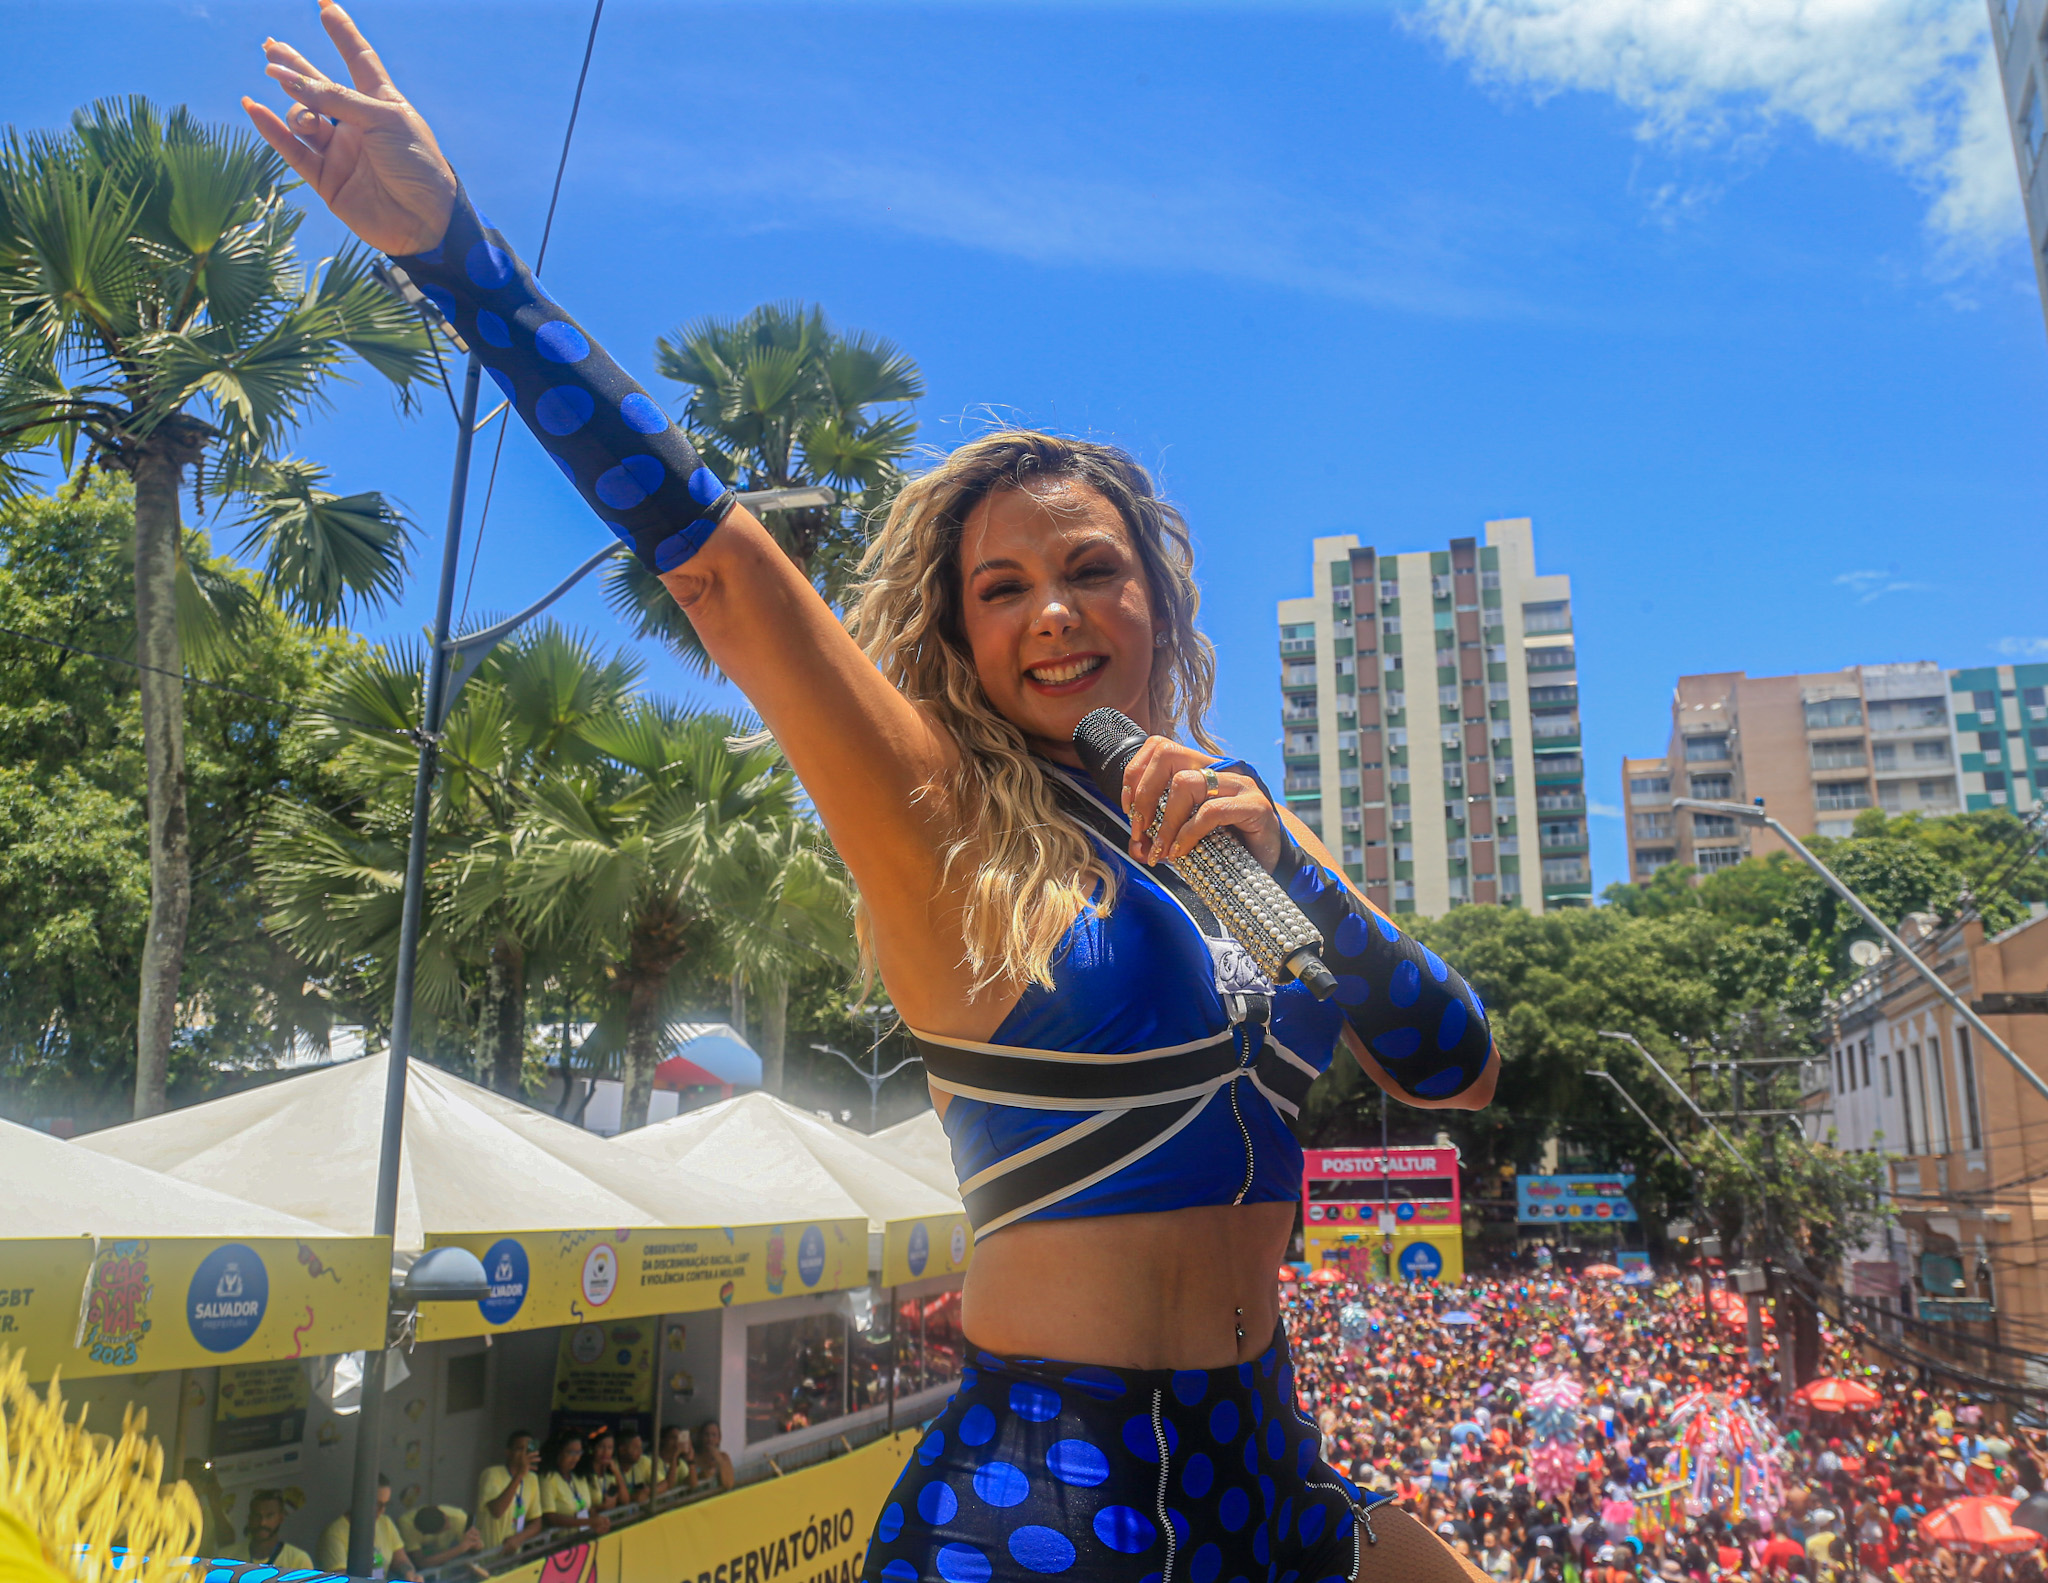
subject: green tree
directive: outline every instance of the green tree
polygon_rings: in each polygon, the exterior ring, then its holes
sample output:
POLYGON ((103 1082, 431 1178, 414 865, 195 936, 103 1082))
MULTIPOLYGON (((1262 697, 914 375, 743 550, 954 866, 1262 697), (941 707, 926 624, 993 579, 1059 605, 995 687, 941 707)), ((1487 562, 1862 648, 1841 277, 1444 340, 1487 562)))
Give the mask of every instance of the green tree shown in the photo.
MULTIPOLYGON (((548 973, 573 975, 590 942, 543 936, 505 898, 520 823, 535 792, 550 775, 588 769, 602 758, 582 733, 624 707, 639 676, 638 664, 622 653, 602 658, 587 641, 547 622, 513 638, 487 658, 449 712, 429 826, 428 905, 417 992, 420 1009, 447 1030, 473 1040, 475 1067, 501 1093, 520 1094, 526 1065, 529 986, 548 973)), ((258 865, 277 933, 293 941, 362 1001, 376 1001, 370 1021, 381 1024, 392 988, 416 752, 411 736, 421 710, 423 652, 411 645, 363 656, 334 678, 310 726, 313 749, 331 758, 337 778, 359 794, 355 804, 337 815, 297 806, 278 808, 260 840, 258 865)))
POLYGON ((679 971, 703 939, 704 925, 743 915, 748 893, 767 866, 764 850, 794 814, 794 782, 769 750, 732 745, 733 722, 721 715, 691 715, 640 699, 612 719, 595 723, 582 733, 604 758, 590 770, 557 776, 536 789, 516 839, 516 860, 505 894, 534 928, 595 940, 604 951, 604 996, 623 1034, 624 1127, 645 1124, 663 1029, 676 1008, 679 971))
MULTIPOLYGON (((135 1048, 136 989, 149 902, 142 717, 134 667, 119 660, 134 643, 122 596, 132 579, 132 490, 125 480, 105 477, 54 500, 23 498, 0 505, 0 891, 10 898, 0 920, 0 1084, 39 1111, 102 1116, 107 1095, 124 1088, 135 1048)), ((219 1062, 246 1064, 287 1046, 300 1029, 325 1029, 326 1007, 306 990, 307 965, 266 930, 249 878, 250 832, 272 807, 302 801, 319 806, 343 799, 325 763, 297 733, 306 701, 353 648, 344 634, 310 629, 279 608, 251 575, 209 555, 201 536, 190 534, 184 551, 197 579, 234 594, 238 633, 215 675, 226 688, 194 688, 187 703, 186 744, 194 819, 190 958, 170 1080, 180 1087, 204 1081, 219 1062)))
MULTIPOLYGON (((741 491, 822 485, 834 494, 830 505, 762 511, 764 525, 831 603, 837 605, 867 544, 866 522, 894 493, 917 430, 909 405, 925 392, 916 364, 893 343, 867 332, 837 332, 815 304, 767 304, 738 320, 702 319, 656 341, 658 372, 688 389, 682 422, 707 464, 741 491)), ((607 597, 640 636, 659 637, 687 663, 707 674, 712 667, 692 627, 656 577, 627 557, 608 574, 607 597)))
POLYGON ((0 484, 20 486, 22 452, 53 449, 68 472, 83 440, 87 461, 123 473, 134 483, 132 605, 148 801, 150 911, 137 978, 135 1114, 163 1109, 193 902, 179 607, 198 611, 179 505, 182 480, 193 469, 196 492, 255 499, 250 549, 262 556, 265 583, 317 619, 333 619, 351 597, 375 599, 392 591, 403 565, 404 525, 379 496, 335 498, 279 448, 345 361, 358 357, 403 388, 424 370, 427 342, 416 320, 370 278, 362 255, 350 249, 307 277, 293 249, 300 213, 286 203, 286 167, 251 136, 200 126, 182 107, 166 115, 140 98, 100 102, 78 113, 68 134, 11 135, 0 155, 0 303, 0 484))

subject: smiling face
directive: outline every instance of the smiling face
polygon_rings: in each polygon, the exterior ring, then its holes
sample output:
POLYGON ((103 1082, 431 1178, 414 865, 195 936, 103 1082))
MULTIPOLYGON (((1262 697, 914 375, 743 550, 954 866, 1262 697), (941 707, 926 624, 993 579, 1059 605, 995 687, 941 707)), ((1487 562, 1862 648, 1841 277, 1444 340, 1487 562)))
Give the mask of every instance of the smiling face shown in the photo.
POLYGON ((1051 479, 1031 487, 1002 490, 979 502, 966 519, 960 545, 962 632, 984 691, 993 707, 1025 733, 1034 749, 1060 762, 1076 763, 1071 734, 1082 717, 1099 707, 1116 707, 1150 731, 1155 635, 1162 627, 1130 529, 1110 502, 1085 484, 1051 479))

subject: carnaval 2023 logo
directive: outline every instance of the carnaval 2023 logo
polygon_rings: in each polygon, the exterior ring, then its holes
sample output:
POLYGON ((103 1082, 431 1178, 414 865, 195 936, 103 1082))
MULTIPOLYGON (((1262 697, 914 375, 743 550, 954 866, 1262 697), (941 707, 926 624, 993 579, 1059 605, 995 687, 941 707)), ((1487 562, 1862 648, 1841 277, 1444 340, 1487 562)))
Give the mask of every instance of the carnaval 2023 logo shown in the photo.
POLYGON ((243 1244, 233 1243, 221 1246, 200 1263, 188 1290, 187 1319, 192 1335, 201 1346, 214 1353, 232 1352, 247 1342, 261 1324, 268 1302, 268 1276, 264 1263, 255 1250, 243 1244))

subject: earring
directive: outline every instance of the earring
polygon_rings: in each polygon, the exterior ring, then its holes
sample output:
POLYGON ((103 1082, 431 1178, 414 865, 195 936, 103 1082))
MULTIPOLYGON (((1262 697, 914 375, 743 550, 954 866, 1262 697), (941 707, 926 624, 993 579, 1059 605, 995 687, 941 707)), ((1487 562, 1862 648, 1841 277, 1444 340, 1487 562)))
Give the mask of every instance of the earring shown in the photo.
POLYGON ((1155 648, 1165 648, 1169 641, 1169 632, 1161 631, 1155 634, 1154 643, 1155 648))

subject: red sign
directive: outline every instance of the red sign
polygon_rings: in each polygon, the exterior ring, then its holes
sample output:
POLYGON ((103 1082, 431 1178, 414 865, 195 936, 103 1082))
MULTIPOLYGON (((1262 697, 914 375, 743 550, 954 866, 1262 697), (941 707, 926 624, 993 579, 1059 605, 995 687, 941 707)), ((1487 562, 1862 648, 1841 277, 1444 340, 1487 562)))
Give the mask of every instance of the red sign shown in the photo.
POLYGON ((1377 1181, 1383 1174, 1396 1182, 1404 1178, 1456 1178, 1460 1156, 1455 1146, 1390 1150, 1364 1149, 1309 1150, 1305 1155, 1305 1181, 1368 1179, 1377 1181))

